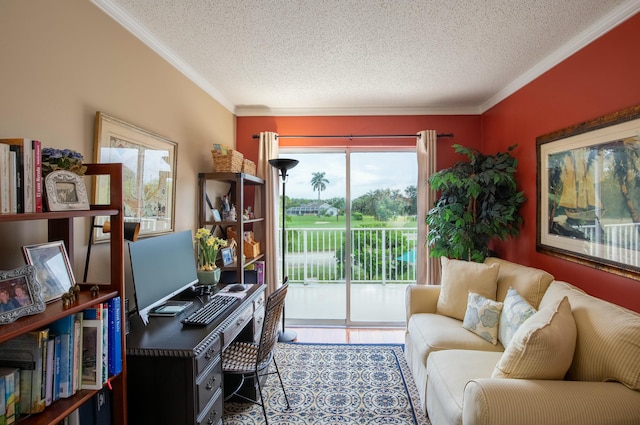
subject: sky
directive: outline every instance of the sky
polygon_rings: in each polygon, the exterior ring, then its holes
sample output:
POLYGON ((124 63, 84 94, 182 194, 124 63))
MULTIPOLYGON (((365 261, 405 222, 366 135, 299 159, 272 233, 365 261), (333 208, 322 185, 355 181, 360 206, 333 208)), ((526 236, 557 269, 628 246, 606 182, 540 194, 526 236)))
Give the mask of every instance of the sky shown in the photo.
MULTIPOLYGON (((403 193, 407 186, 417 186, 417 165, 415 152, 399 152, 351 152, 352 184, 351 195, 353 199, 375 190, 387 188, 396 189, 403 193)), ((325 172, 325 178, 330 182, 326 184, 326 189, 321 194, 321 199, 328 199, 336 197, 345 197, 346 173, 345 169, 346 153, 314 153, 300 154, 293 151, 281 151, 281 157, 299 159, 299 164, 288 172, 288 179, 286 183, 286 196, 292 198, 318 199, 318 192, 312 190, 311 181, 314 172, 325 172)))

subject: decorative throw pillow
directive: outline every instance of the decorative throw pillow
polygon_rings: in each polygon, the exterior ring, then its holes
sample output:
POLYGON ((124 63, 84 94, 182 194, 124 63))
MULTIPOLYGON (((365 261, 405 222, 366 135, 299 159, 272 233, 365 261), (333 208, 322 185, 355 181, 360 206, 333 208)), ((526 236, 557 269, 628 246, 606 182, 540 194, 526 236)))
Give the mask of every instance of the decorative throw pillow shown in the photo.
POLYGON ((466 329, 478 335, 494 345, 498 343, 498 330, 499 320, 503 306, 503 303, 489 299, 473 292, 469 292, 468 299, 468 303, 462 326, 466 329))
POLYGON ((576 325, 567 296, 547 306, 540 310, 523 323, 515 333, 510 343, 493 370, 492 377, 497 378, 539 379, 558 380, 563 379, 572 362, 576 343, 576 325))
POLYGON ((466 312, 469 291, 472 291, 489 299, 495 300, 496 294, 497 280, 499 269, 499 264, 487 265, 479 263, 450 259, 441 256, 441 263, 442 267, 441 276, 441 289, 436 308, 436 313, 461 320, 463 320, 466 312))
POLYGON ((504 300, 504 303, 499 323, 499 340, 505 348, 507 347, 514 334, 524 321, 536 313, 537 310, 531 306, 528 302, 524 300, 514 288, 510 287, 504 300))

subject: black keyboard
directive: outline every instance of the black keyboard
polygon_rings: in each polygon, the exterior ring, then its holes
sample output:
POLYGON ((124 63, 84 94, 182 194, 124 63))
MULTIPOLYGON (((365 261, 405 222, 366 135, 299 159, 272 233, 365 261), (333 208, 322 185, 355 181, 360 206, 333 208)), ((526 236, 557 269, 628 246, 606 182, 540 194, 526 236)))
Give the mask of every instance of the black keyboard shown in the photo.
POLYGON ((183 325, 194 326, 206 326, 212 322, 230 308, 240 301, 237 297, 220 295, 215 295, 211 300, 182 320, 183 325))

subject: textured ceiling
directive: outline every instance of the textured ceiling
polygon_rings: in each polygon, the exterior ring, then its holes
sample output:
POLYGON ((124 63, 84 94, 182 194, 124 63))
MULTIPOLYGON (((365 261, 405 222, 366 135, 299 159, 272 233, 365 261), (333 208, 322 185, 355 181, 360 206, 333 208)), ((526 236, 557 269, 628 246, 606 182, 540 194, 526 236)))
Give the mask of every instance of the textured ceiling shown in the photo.
POLYGON ((99 7, 175 66, 230 110, 239 115, 298 115, 452 113, 480 113, 590 42, 640 10, 640 0, 266 0, 91 0, 99 7))

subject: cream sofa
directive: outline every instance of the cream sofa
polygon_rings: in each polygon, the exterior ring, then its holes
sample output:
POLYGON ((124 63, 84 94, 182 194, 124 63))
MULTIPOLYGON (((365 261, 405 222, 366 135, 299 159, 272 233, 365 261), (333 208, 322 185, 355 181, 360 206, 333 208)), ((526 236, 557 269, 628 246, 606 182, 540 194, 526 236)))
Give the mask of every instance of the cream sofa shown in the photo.
MULTIPOLYGON (((405 340, 405 355, 419 390, 422 404, 433 425, 458 424, 470 425, 563 424, 640 424, 640 315, 589 295, 568 283, 556 281, 546 272, 490 257, 480 266, 497 275, 493 300, 504 301, 510 286, 538 312, 521 323, 505 349, 502 342, 493 343, 462 327, 463 321, 445 308, 443 302, 456 292, 449 289, 451 279, 468 283, 468 291, 473 292, 478 281, 473 271, 443 266, 442 285, 411 285, 406 292, 407 326, 405 340), (536 358, 531 364, 525 359, 536 358)), ((460 308, 464 308, 467 300, 462 300, 460 308)))

